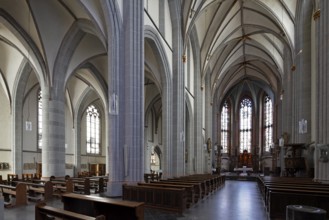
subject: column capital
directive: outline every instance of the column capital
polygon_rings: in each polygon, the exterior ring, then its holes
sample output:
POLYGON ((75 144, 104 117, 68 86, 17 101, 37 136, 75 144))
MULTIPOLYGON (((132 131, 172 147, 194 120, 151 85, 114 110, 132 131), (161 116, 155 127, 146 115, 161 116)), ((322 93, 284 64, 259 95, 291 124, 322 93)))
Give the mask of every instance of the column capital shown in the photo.
POLYGON ((320 17, 320 9, 316 10, 313 14, 313 19, 316 20, 320 17))

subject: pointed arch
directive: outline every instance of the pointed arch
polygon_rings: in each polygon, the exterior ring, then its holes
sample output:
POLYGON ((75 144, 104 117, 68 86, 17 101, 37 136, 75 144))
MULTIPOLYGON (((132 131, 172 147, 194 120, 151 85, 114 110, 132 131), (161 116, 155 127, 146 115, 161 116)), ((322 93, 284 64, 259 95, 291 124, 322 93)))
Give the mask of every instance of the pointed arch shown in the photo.
POLYGON ((163 154, 162 163, 165 176, 166 175, 171 175, 171 162, 172 158, 171 154, 172 150, 172 141, 171 134, 172 128, 171 130, 172 112, 171 108, 172 102, 172 84, 171 73, 168 59, 166 55, 165 49, 163 45, 160 37, 156 31, 150 26, 145 26, 145 33, 144 31, 145 40, 152 46, 154 55, 159 62, 160 72, 161 85, 160 92, 161 90, 162 106, 162 128, 163 140, 162 138, 163 154))

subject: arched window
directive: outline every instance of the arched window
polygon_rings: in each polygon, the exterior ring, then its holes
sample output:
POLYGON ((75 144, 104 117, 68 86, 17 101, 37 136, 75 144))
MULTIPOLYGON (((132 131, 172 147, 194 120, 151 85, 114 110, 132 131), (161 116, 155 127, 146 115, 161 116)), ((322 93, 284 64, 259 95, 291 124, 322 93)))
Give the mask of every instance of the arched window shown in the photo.
POLYGON ((242 152, 247 149, 248 153, 251 153, 252 133, 252 114, 253 108, 251 99, 247 98, 244 98, 240 103, 240 153, 244 153, 242 152))
POLYGON ((90 154, 100 154, 100 115, 97 108, 93 105, 91 105, 87 108, 86 115, 86 128, 87 134, 86 133, 87 140, 87 153, 90 154))
POLYGON ((267 94, 264 98, 264 110, 263 108, 264 114, 263 122, 264 128, 264 151, 265 151, 269 152, 270 150, 271 145, 273 141, 273 110, 272 101, 271 99, 267 94))
POLYGON ((222 153, 228 153, 228 147, 230 143, 229 141, 230 139, 230 107, 227 101, 225 101, 222 108, 221 113, 221 145, 223 149, 222 148, 222 153))
POLYGON ((43 91, 39 90, 38 95, 38 120, 37 118, 38 122, 38 149, 42 149, 42 92, 43 91))

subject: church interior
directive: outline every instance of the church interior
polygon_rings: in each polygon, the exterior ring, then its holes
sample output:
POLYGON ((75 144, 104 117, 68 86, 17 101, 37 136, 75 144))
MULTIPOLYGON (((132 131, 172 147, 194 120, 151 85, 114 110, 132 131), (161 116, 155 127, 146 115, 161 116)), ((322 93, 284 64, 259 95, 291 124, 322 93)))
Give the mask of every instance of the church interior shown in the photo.
POLYGON ((0 125, 3 130, 0 134, 0 219, 46 219, 51 216, 62 218, 125 219, 206 219, 216 219, 225 212, 228 219, 288 219, 288 211, 295 211, 293 205, 315 208, 321 219, 329 219, 329 130, 327 126, 329 122, 329 76, 329 2, 325 0, 79 0, 0 0, 0 125), (232 211, 227 212, 227 205, 232 206, 232 211))

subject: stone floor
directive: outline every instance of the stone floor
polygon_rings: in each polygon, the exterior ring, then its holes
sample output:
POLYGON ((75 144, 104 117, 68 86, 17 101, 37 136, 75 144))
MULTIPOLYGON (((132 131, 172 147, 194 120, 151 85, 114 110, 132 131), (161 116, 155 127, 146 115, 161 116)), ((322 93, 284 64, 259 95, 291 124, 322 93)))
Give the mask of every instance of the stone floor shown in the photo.
MULTIPOLYGON (((223 187, 184 212, 183 215, 151 209, 145 209, 145 220, 213 220, 217 219, 224 220, 267 220, 266 210, 256 182, 252 181, 245 181, 227 180, 223 187)), ((4 214, 4 220, 34 220, 34 203, 30 202, 27 206, 5 209, 4 214)), ((61 201, 57 199, 47 203, 57 207, 62 207, 61 201)))

